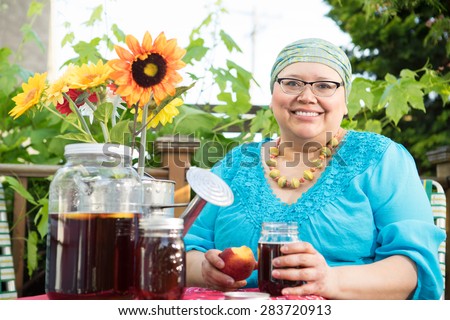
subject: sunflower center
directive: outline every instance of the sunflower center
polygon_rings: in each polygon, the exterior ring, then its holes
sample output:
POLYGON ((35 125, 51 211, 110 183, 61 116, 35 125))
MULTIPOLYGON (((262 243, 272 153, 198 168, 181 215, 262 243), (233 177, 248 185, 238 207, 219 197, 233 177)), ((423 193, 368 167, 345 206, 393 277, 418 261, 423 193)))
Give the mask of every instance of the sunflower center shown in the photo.
POLYGON ((163 79, 166 74, 167 66, 165 59, 159 54, 152 53, 144 60, 139 59, 132 64, 132 75, 135 82, 141 87, 147 88, 155 85, 160 83, 163 79))
POLYGON ((144 68, 144 72, 147 76, 154 77, 156 74, 158 70, 158 68, 155 64, 149 63, 144 68))
POLYGON ((31 101, 35 98, 37 91, 37 89, 36 88, 32 88, 32 89, 28 91, 24 100, 25 103, 27 103, 31 101))

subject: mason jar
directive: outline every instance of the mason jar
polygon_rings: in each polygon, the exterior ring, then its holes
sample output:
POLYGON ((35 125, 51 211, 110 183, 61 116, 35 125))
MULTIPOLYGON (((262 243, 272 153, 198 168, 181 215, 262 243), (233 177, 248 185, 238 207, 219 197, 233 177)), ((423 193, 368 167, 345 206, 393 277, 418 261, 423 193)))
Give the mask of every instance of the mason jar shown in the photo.
POLYGON ((282 288, 302 285, 304 281, 294 281, 278 279, 272 277, 273 266, 272 261, 273 259, 282 255, 280 249, 283 244, 287 243, 300 241, 298 233, 298 226, 296 222, 263 222, 261 233, 258 243, 258 286, 260 291, 268 293, 273 296, 280 296, 282 288))
POLYGON ((47 241, 46 270, 46 291, 49 299, 134 299, 134 283, 135 263, 134 254, 137 238, 138 217, 141 213, 142 199, 142 190, 140 177, 131 165, 131 148, 122 145, 81 143, 66 145, 65 151, 66 164, 56 172, 50 185, 49 196, 49 227, 47 241))
POLYGON ((139 229, 140 235, 136 251, 137 268, 136 277, 136 295, 137 299, 150 300, 176 300, 181 298, 186 281, 186 255, 184 241, 182 236, 184 227, 184 223, 183 219, 160 216, 148 216, 140 220, 139 229))

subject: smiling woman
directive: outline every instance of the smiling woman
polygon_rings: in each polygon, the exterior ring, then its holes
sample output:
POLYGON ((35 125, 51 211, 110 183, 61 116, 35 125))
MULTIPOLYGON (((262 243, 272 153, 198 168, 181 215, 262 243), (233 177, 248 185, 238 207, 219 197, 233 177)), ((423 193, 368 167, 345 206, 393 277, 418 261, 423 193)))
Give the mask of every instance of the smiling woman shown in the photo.
POLYGON ((443 280, 438 261, 438 248, 446 234, 434 225, 430 205, 420 181, 414 161, 408 151, 401 145, 379 134, 349 130, 341 126, 344 116, 348 112, 347 99, 350 89, 352 70, 350 62, 344 51, 334 44, 323 39, 307 38, 290 43, 281 50, 272 67, 271 78, 272 97, 270 107, 280 129, 280 136, 276 140, 268 138, 260 142, 241 144, 231 151, 210 170, 223 178, 235 195, 233 204, 221 208, 207 203, 185 236, 187 255, 187 284, 227 291, 258 286, 259 270, 254 272, 246 279, 237 281, 224 272, 226 264, 221 252, 230 247, 248 246, 257 255, 261 228, 268 222, 292 224, 292 228, 298 231, 301 241, 277 241, 277 251, 271 258, 271 267, 268 276, 283 284, 281 295, 317 295, 330 299, 439 299, 443 291, 443 280), (313 86, 319 83, 344 83, 330 87, 324 84, 325 94, 313 86), (296 91, 283 90, 282 86, 286 78, 296 91))

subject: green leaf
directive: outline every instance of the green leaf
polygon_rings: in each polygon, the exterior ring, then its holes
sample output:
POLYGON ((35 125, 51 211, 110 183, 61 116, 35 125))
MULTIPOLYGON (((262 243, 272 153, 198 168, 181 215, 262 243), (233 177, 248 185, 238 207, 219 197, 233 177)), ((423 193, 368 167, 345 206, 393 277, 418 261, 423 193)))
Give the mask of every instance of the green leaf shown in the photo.
MULTIPOLYGON (((231 93, 227 92, 222 92, 217 95, 217 99, 229 105, 233 105, 233 101, 231 93)), ((217 112, 224 112, 227 110, 224 110, 222 105, 218 105, 220 106, 217 106, 213 109, 217 112)))
POLYGON ((26 42, 32 41, 38 46, 41 51, 41 52, 45 52, 45 48, 44 45, 41 40, 37 34, 32 28, 30 24, 25 24, 21 27, 21 31, 23 36, 23 41, 26 42))
POLYGON ((43 198, 38 201, 39 205, 41 205, 41 206, 35 217, 34 222, 41 238, 43 238, 47 235, 48 231, 48 200, 47 198, 43 198))
POLYGON ((126 35, 125 34, 117 25, 118 24, 113 24, 111 28, 112 31, 116 38, 118 42, 125 42, 126 35))
POLYGON ((414 79, 417 77, 417 73, 411 70, 407 69, 403 69, 402 71, 401 69, 400 76, 401 78, 405 78, 414 79))
POLYGON ((67 133, 67 134, 55 136, 58 138, 69 140, 73 140, 81 142, 96 142, 94 141, 93 141, 90 135, 82 133, 67 133))
POLYGON ((26 188, 24 188, 22 184, 16 179, 12 177, 6 176, 4 178, 7 183, 9 183, 10 187, 29 202, 35 205, 37 205, 37 203, 34 199, 32 195, 28 192, 26 188))
POLYGON ((177 133, 184 134, 189 134, 194 133, 199 134, 203 132, 210 133, 214 128, 217 125, 221 122, 221 119, 209 113, 199 109, 184 105, 179 108, 180 113, 174 120, 174 127, 173 131, 177 133))
POLYGON ((378 120, 377 120, 370 119, 366 121, 365 126, 365 130, 368 131, 377 133, 381 134, 382 132, 382 126, 380 121, 378 120))
POLYGON ((61 42, 61 46, 63 47, 67 44, 71 44, 74 41, 75 37, 73 32, 70 32, 66 34, 61 42))
POLYGON ((94 26, 95 22, 100 21, 98 22, 102 21, 103 5, 100 5, 95 8, 94 8, 92 13, 88 21, 85 22, 85 25, 89 27, 94 26))
POLYGON ((110 120, 114 110, 114 107, 112 103, 108 102, 101 104, 97 106, 97 108, 94 112, 94 118, 103 123, 107 125, 109 121, 110 120))
POLYGON ((30 4, 28 8, 27 15, 27 17, 38 16, 42 14, 42 12, 44 5, 43 3, 33 0, 30 4))
POLYGON ((193 40, 190 43, 186 49, 186 53, 182 60, 187 64, 193 64, 192 60, 194 60, 201 61, 208 51, 209 49, 208 47, 204 46, 204 39, 200 38, 199 39, 193 40))
POLYGON ((36 231, 32 231, 28 234, 27 245, 27 262, 28 274, 30 277, 33 273, 33 271, 37 269, 38 263, 37 255, 38 249, 38 235, 36 231))
POLYGON ((231 71, 232 69, 236 70, 237 74, 236 76, 239 81, 238 83, 243 85, 244 89, 249 89, 250 85, 250 81, 254 78, 253 77, 252 73, 246 70, 234 62, 230 60, 227 60, 227 66, 231 71))
POLYGON ((387 75, 386 73, 385 79, 387 82, 391 84, 396 83, 397 79, 396 77, 389 73, 387 75))
POLYGON ((234 50, 232 49, 234 49, 239 52, 243 52, 242 51, 238 45, 237 46, 236 42, 231 38, 232 37, 223 30, 220 30, 220 37, 224 43, 230 53, 234 50))
POLYGON ((101 39, 97 37, 92 39, 89 43, 87 42, 81 41, 75 45, 73 47, 74 51, 79 55, 79 62, 82 63, 87 63, 90 61, 96 63, 97 63, 98 60, 102 58, 97 49, 97 47, 99 44, 101 40, 101 39))
POLYGON ((386 103, 384 105, 386 108, 386 114, 396 125, 403 116, 409 112, 410 108, 409 108, 405 94, 401 89, 395 86, 387 86, 389 87, 386 99, 386 103), (396 90, 392 90, 393 87, 396 90))
POLYGON ((214 77, 214 82, 215 80, 216 85, 218 85, 220 90, 223 91, 227 88, 227 83, 233 81, 234 77, 231 75, 229 71, 222 68, 217 68, 211 67, 209 71, 211 72, 214 77))
POLYGON ((133 125, 133 121, 128 120, 124 120, 117 123, 111 130, 110 134, 110 138, 111 142, 116 143, 128 145, 130 141, 131 136, 132 132, 129 127, 133 125))
POLYGON ((260 131, 267 127, 270 123, 270 119, 266 116, 265 110, 259 110, 256 112, 256 116, 251 120, 251 132, 255 133, 260 131))
POLYGON ((407 94, 408 102, 411 106, 412 108, 420 110, 426 112, 424 101, 424 96, 422 91, 420 90, 408 88, 407 94))
POLYGON ((165 99, 163 99, 154 111, 153 111, 155 115, 159 113, 163 108, 173 100, 178 97, 179 97, 195 85, 195 82, 188 86, 181 86, 176 88, 176 91, 174 95, 172 96, 168 95, 165 99))
POLYGON ((373 110, 374 102, 374 97, 371 91, 372 86, 373 82, 369 80, 361 78, 355 78, 352 83, 351 91, 348 102, 348 115, 351 120, 364 108, 368 108, 369 110, 373 110))

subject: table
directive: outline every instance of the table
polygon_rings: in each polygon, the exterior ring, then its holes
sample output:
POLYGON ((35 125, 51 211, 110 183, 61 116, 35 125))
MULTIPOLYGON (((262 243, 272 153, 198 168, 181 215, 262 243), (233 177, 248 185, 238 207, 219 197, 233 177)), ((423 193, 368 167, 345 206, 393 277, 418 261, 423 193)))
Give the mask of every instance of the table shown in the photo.
MULTIPOLYGON (((224 300, 225 298, 224 293, 221 291, 198 287, 189 287, 184 289, 182 300, 224 300)), ((287 295, 285 296, 281 296, 271 297, 272 300, 326 300, 323 297, 315 295, 302 296, 294 295, 287 295)), ((32 296, 19 298, 19 300, 49 300, 46 294, 42 295, 32 296)), ((238 291, 254 292, 258 292, 258 288, 253 288, 249 289, 241 289, 238 291)))

